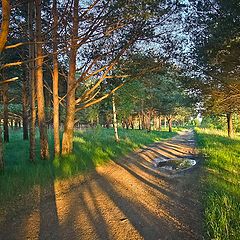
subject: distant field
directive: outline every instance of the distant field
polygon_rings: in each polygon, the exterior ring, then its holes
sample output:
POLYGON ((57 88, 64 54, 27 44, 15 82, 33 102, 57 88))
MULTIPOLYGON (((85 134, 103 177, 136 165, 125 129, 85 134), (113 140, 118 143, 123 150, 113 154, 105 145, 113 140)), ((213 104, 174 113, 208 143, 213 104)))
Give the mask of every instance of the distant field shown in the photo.
POLYGON ((240 138, 238 137, 232 139, 228 138, 226 133, 214 130, 207 130, 197 129, 196 132, 197 144, 202 153, 205 157, 204 164, 205 175, 203 177, 203 187, 204 193, 203 198, 205 210, 205 225, 207 232, 208 239, 216 239, 227 240, 229 239, 236 240, 240 239, 240 138))
MULTIPOLYGON (((22 140, 22 133, 20 130, 10 132, 10 143, 4 144, 4 155, 6 167, 4 174, 0 175, 0 203, 8 202, 9 200, 25 193, 32 189, 33 186, 47 184, 57 179, 68 178, 75 175, 84 173, 100 165, 107 163, 110 159, 114 159, 144 145, 165 139, 176 135, 176 131, 171 133, 164 131, 153 131, 149 133, 143 130, 127 130, 119 129, 120 142, 117 144, 114 139, 113 129, 96 128, 92 130, 88 130, 84 132, 80 131, 75 131, 74 144, 74 153, 64 158, 55 158, 48 161, 37 159, 34 165, 28 161, 29 152, 28 147, 30 142, 22 140)), ((52 150, 53 148, 53 135, 51 133, 49 139, 52 150)), ((39 146, 37 146, 37 150, 39 153, 39 146)))

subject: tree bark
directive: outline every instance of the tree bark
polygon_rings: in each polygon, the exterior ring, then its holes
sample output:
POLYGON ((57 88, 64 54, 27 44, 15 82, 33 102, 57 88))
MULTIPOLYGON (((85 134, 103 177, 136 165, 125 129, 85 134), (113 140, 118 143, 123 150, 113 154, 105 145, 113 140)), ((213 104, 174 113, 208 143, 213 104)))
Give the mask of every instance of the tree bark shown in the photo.
POLYGON ((15 121, 12 117, 10 120, 10 124, 12 131, 14 129, 14 125, 15 121))
POLYGON ((65 122, 64 129, 62 144, 62 155, 65 155, 71 153, 73 149, 73 133, 74 129, 75 109, 76 102, 75 99, 75 89, 76 91, 75 82, 76 64, 77 48, 78 26, 79 21, 78 16, 78 10, 79 0, 74 0, 74 4, 73 23, 72 39, 71 40, 70 54, 69 71, 68 75, 67 96, 67 101, 66 118, 65 122))
POLYGON ((156 114, 154 114, 153 119, 154 130, 157 130, 158 128, 158 123, 157 119, 158 121, 156 114))
POLYGON ((125 120, 126 129, 129 130, 129 122, 127 118, 125 120))
POLYGON ((10 5, 10 1, 8 0, 2 0, 2 22, 1 26, 0 43, 0 54, 4 48, 5 44, 6 43, 9 30, 10 18, 10 9, 11 9, 10 5))
POLYGON ((47 131, 45 119, 45 103, 44 94, 43 73, 43 52, 42 48, 41 23, 41 0, 35 0, 36 8, 36 42, 37 40, 36 49, 36 58, 37 56, 36 63, 36 94, 37 98, 38 114, 38 122, 40 134, 40 153, 41 159, 48 159, 49 157, 49 149, 47 131))
POLYGON ((166 120, 168 120, 169 132, 172 132, 172 117, 171 116, 166 120))
POLYGON ((14 130, 18 130, 19 126, 19 121, 16 117, 14 120, 14 127, 13 125, 14 130))
POLYGON ((231 139, 233 136, 233 121, 232 117, 233 113, 229 112, 231 113, 227 113, 227 119, 228 131, 228 135, 231 139))
POLYGON ((110 127, 110 122, 107 116, 105 127, 106 126, 107 129, 111 128, 110 127))
POLYGON ((113 93, 112 99, 113 115, 113 120, 114 134, 116 142, 119 142, 118 130, 117 125, 117 119, 116 110, 115 101, 115 97, 113 93))
POLYGON ((138 116, 139 124, 139 130, 141 130, 141 114, 139 112, 138 116))
POLYGON ((57 42, 57 34, 58 18, 57 5, 57 1, 53 0, 53 53, 54 51, 53 58, 53 119, 54 139, 54 154, 55 156, 59 156, 60 152, 60 146, 59 127, 59 105, 58 86, 58 80, 59 82, 58 75, 58 62, 57 49, 58 51, 57 42))
MULTIPOLYGON (((32 61, 29 62, 29 83, 30 89, 29 93, 30 97, 30 138, 29 157, 30 161, 34 161, 36 156, 36 108, 35 104, 36 100, 35 85, 35 75, 34 62, 33 60, 35 55, 34 52, 34 45, 30 43, 29 48, 29 57, 32 61)), ((34 42, 33 23, 33 17, 34 11, 33 2, 29 0, 28 5, 28 28, 30 40, 30 42, 34 42)))
POLYGON ((164 120, 164 127, 166 130, 167 126, 167 119, 165 115, 164 120))
POLYGON ((27 112, 28 108, 28 104, 27 89, 27 84, 26 79, 24 79, 22 85, 22 111, 23 127, 23 140, 28 140, 28 110, 27 112))
POLYGON ((8 84, 4 84, 3 87, 3 116, 4 132, 4 142, 9 142, 9 130, 8 123, 9 119, 8 108, 8 84))
POLYGON ((0 171, 3 171, 4 169, 4 165, 3 152, 3 148, 2 133, 2 129, 0 125, 0 171))
POLYGON ((143 111, 142 112, 142 129, 146 129, 146 118, 143 111))
POLYGON ((159 131, 161 131, 162 125, 162 118, 163 117, 159 116, 159 131))
POLYGON ((125 121, 123 117, 122 119, 122 123, 121 121, 122 125, 123 130, 125 127, 125 121))
POLYGON ((130 125, 133 130, 134 128, 134 121, 133 116, 130 116, 129 121, 130 119, 130 125))
POLYGON ((149 110, 147 120, 147 131, 150 132, 151 130, 151 113, 149 110))

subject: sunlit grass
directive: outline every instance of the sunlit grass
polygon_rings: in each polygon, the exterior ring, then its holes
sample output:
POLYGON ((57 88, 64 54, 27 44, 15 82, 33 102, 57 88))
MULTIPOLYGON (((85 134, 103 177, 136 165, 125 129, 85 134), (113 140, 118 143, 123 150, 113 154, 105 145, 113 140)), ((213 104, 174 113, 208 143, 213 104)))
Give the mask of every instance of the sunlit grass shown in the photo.
POLYGON ((204 196, 203 196, 205 211, 205 224, 208 238, 211 239, 226 240, 231 239, 235 240, 240 238, 240 162, 240 138, 236 137, 233 139, 228 138, 226 133, 221 131, 197 129, 197 144, 205 158, 204 165, 206 176, 203 177, 204 196))
MULTIPOLYGON (((5 172, 0 175, 0 204, 4 204, 19 196, 28 192, 35 186, 43 185, 56 180, 57 179, 69 178, 79 174, 83 174, 97 166, 105 164, 135 149, 147 144, 174 136, 177 132, 169 133, 165 131, 161 132, 153 131, 149 133, 139 130, 127 130, 119 129, 120 141, 118 145, 114 139, 113 129, 108 129, 96 128, 85 132, 77 131, 75 132, 74 143, 74 150, 73 154, 63 157, 56 158, 49 161, 43 161, 37 158, 35 163, 30 163, 28 159, 29 153, 29 142, 22 140, 22 131, 11 131, 11 136, 10 143, 4 145, 4 156, 6 165, 5 172)), ((49 137, 51 148, 53 150, 53 137, 51 133, 49 137)), ((37 155, 39 155, 39 144, 37 147, 37 155)))

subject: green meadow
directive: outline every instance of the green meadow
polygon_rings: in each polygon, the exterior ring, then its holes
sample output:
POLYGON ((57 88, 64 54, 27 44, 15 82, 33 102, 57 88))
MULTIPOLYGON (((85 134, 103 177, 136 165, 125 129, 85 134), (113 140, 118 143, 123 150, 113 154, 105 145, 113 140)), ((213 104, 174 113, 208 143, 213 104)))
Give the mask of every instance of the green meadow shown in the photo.
POLYGON ((204 173, 202 177, 203 181, 203 198, 205 221, 206 234, 208 239, 225 240, 231 239, 236 240, 240 239, 240 137, 237 136, 232 139, 228 138, 226 133, 222 131, 210 130, 196 129, 196 133, 197 145, 204 158, 204 173))

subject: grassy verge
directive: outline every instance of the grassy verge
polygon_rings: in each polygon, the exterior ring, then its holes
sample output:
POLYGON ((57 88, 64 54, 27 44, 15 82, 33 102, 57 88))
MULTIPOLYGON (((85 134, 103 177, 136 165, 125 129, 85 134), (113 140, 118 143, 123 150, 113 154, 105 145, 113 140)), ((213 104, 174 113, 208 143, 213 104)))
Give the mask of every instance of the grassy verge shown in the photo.
POLYGON ((196 129, 196 134, 198 147, 205 156, 204 166, 206 175, 203 181, 203 187, 204 193, 203 197, 205 210, 205 224, 207 232, 207 238, 211 239, 224 240, 230 239, 235 240, 240 239, 240 163, 240 138, 229 139, 225 133, 220 131, 196 129))
MULTIPOLYGON (((126 130, 120 129, 119 133, 121 141, 117 145, 114 139, 112 129, 108 129, 96 128, 98 129, 89 130, 84 132, 78 131, 75 132, 74 143, 74 153, 66 157, 53 159, 49 161, 36 160, 35 164, 29 162, 28 159, 28 141, 22 141, 22 131, 17 131, 11 132, 11 143, 5 144, 4 159, 5 157, 6 168, 4 173, 0 175, 0 204, 3 204, 18 196, 26 193, 31 190, 33 186, 47 184, 57 179, 69 178, 78 174, 82 174, 89 170, 94 169, 96 166, 104 164, 133 150, 147 144, 174 136, 177 132, 169 133, 165 131, 161 132, 153 131, 149 133, 139 130, 126 130)), ((49 140, 52 150, 53 148, 53 137, 50 133, 49 140)), ((37 146, 38 152, 39 150, 39 146, 37 146)))

